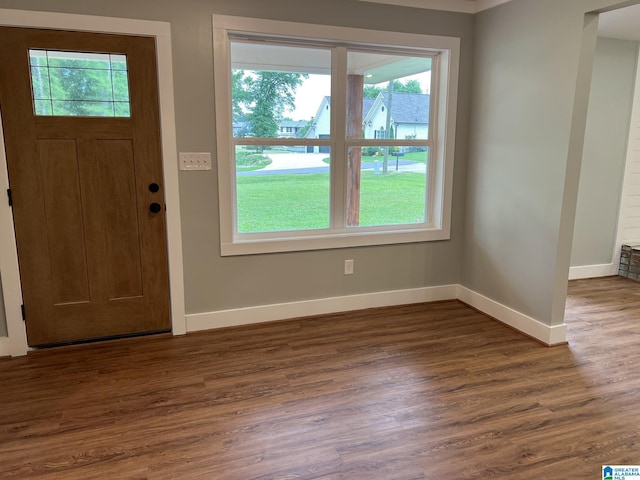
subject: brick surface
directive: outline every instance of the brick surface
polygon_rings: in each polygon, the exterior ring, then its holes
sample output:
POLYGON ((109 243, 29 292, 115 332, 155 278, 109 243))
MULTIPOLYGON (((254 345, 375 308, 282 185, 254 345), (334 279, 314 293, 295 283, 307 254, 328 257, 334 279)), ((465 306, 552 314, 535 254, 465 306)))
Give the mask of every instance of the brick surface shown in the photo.
POLYGON ((640 245, 623 245, 621 249, 620 262, 619 264, 618 275, 627 278, 635 280, 640 280, 640 245))

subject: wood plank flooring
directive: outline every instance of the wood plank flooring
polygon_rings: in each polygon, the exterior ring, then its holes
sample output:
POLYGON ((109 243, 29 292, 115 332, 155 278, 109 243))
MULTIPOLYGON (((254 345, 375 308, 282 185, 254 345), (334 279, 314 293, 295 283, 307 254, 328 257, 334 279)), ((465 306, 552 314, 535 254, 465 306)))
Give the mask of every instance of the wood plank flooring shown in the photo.
POLYGON ((0 478, 5 479, 365 479, 600 479, 602 464, 640 464, 640 283, 616 277, 570 282, 567 316, 569 345, 546 348, 456 301, 377 309, 191 334, 185 337, 156 336, 34 352, 25 358, 0 360, 0 478))

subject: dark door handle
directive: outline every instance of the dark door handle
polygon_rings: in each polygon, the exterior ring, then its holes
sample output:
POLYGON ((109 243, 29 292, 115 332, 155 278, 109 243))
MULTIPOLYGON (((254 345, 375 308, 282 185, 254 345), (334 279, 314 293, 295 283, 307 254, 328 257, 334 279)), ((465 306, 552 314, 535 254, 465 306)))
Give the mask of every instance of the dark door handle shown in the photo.
POLYGON ((157 183, 152 183, 150 184, 149 184, 148 188, 151 193, 155 193, 158 192, 160 187, 159 186, 157 183))
POLYGON ((156 213, 160 212, 162 208, 160 204, 155 202, 153 203, 151 203, 149 207, 150 212, 155 214, 156 213))

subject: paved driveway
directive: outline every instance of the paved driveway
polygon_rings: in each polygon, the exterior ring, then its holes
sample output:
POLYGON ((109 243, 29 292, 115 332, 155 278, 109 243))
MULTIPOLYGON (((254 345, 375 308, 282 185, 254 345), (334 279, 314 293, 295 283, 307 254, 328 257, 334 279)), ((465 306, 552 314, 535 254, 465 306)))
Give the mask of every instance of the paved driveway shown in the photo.
MULTIPOLYGON (((329 154, 323 153, 292 153, 278 154, 268 153, 267 155, 273 162, 263 169, 240 172, 236 172, 238 176, 252 176, 282 174, 298 174, 327 173, 329 170, 329 165, 322 160, 328 158, 329 154)), ((411 171, 421 173, 426 173, 425 168, 425 164, 414 162, 407 160, 400 160, 398 164, 398 171, 411 171)), ((382 158, 377 162, 365 162, 361 165, 363 170, 382 170, 382 158)), ((390 172, 394 172, 396 167, 396 162, 395 158, 389 158, 388 164, 390 172)))
POLYGON ((263 171, 296 169, 320 167, 328 167, 328 164, 323 162, 323 159, 328 158, 330 154, 322 153, 295 153, 277 154, 267 153, 267 155, 273 162, 261 170, 263 171))

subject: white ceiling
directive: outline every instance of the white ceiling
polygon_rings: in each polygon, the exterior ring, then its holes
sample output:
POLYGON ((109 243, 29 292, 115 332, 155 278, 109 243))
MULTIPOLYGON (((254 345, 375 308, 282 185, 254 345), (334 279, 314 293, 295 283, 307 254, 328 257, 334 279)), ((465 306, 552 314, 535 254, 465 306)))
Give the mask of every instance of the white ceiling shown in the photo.
POLYGON ((451 11, 467 13, 475 13, 507 2, 512 0, 359 0, 362 1, 419 8, 451 11))
MULTIPOLYGON (((640 4, 600 14, 599 27, 599 35, 606 37, 640 41, 640 4)), ((467 13, 476 13, 508 2, 512 0, 359 0, 361 1, 420 8, 451 11, 467 13)))
POLYGON ((640 41, 640 4, 600 14, 599 25, 599 35, 606 37, 630 40, 640 41))

